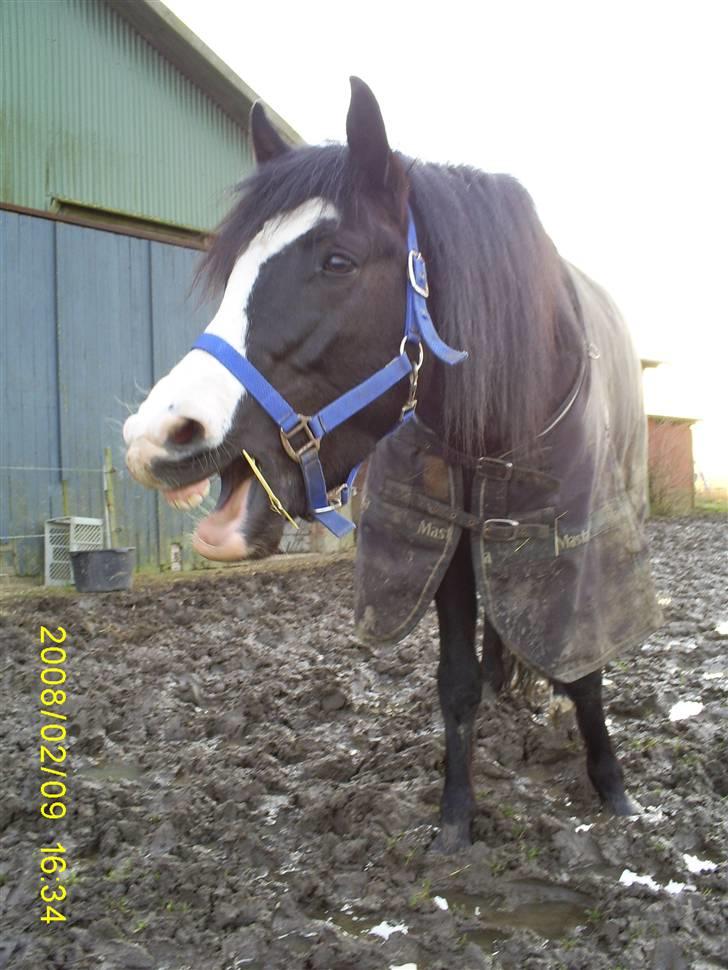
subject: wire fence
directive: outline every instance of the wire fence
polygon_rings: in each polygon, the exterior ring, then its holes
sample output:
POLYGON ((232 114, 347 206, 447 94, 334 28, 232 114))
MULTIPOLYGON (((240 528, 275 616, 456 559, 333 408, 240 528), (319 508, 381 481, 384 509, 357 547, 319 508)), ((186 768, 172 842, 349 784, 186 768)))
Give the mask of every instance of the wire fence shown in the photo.
MULTIPOLYGON (((0 471, 22 471, 45 472, 76 473, 74 472, 103 474, 105 470, 103 467, 96 468, 43 466, 0 466, 0 471)), ((119 469, 115 467, 109 470, 121 477, 126 477, 127 474, 126 469, 119 469)))
MULTIPOLYGON (((108 468, 101 466, 93 468, 74 466, 43 466, 21 465, 0 465, 0 472, 43 473, 60 473, 64 478, 78 473, 99 475, 103 484, 104 473, 112 473, 121 478, 127 478, 126 469, 108 468)), ((45 539, 44 533, 0 534, 0 546, 15 541, 45 539)))

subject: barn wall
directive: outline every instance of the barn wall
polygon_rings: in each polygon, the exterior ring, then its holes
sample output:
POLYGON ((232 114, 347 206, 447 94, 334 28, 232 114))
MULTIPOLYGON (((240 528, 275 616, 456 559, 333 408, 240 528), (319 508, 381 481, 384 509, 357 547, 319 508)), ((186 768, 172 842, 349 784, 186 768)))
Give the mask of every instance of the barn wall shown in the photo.
POLYGON ((0 202, 47 211, 59 199, 202 230, 214 228, 229 207, 228 188, 238 182, 252 164, 247 133, 164 58, 105 3, 95 0, 33 0, 33 2, 0 2, 0 202))
POLYGON ((694 473, 691 426, 689 422, 662 419, 650 415, 648 422, 649 450, 648 454, 651 510, 658 514, 684 514, 690 512, 694 505, 694 473))
POLYGON ((103 517, 102 463, 104 447, 113 449, 120 543, 136 546, 140 565, 168 564, 171 542, 181 543, 189 560, 190 518, 169 509, 157 496, 132 482, 124 468, 121 426, 126 416, 143 398, 147 389, 180 358, 210 319, 212 309, 187 296, 200 253, 193 250, 0 210, 0 412, 4 417, 0 442, 0 545, 13 547, 5 556, 21 576, 42 571, 42 539, 12 539, 8 537, 41 535, 45 518, 61 515, 103 517))

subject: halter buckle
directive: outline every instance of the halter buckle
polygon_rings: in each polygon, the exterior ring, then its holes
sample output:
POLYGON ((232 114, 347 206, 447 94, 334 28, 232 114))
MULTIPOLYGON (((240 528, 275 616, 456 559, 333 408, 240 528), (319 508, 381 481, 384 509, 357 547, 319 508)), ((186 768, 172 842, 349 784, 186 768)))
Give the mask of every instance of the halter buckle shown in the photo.
POLYGON ((293 460, 300 463, 304 455, 311 451, 319 452, 321 439, 315 435, 310 426, 311 417, 299 414, 299 421, 291 430, 287 431, 280 427, 280 434, 282 445, 288 456, 293 460), (299 433, 305 434, 307 440, 298 448, 294 446, 291 439, 299 433))
POLYGON ((429 297, 429 288, 425 261, 421 253, 414 250, 410 250, 408 256, 408 274, 410 283, 415 292, 425 298, 429 297), (417 271, 420 270, 420 277, 418 280, 417 271))

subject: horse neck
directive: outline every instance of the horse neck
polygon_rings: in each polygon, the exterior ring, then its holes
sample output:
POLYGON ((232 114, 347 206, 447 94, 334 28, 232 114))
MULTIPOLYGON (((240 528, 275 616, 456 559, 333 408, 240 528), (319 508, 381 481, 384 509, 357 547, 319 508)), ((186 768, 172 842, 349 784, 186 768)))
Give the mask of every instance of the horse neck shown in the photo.
MULTIPOLYGON (((542 391, 543 399, 544 426, 548 417, 556 414, 576 382, 581 365, 584 349, 583 327, 578 318, 571 295, 571 290, 565 279, 559 298, 558 311, 554 322, 555 348, 548 386, 542 391)), ((532 441, 511 443, 487 434, 476 454, 451 431, 445 408, 445 365, 426 357, 420 378, 417 413, 421 420, 432 429, 446 446, 459 452, 463 452, 474 458, 484 455, 497 456, 509 453, 516 447, 522 446, 528 451, 540 429, 535 429, 532 441)), ((514 370, 509 379, 523 382, 527 392, 527 376, 514 370)), ((539 335, 535 332, 532 339, 538 339, 539 335)))

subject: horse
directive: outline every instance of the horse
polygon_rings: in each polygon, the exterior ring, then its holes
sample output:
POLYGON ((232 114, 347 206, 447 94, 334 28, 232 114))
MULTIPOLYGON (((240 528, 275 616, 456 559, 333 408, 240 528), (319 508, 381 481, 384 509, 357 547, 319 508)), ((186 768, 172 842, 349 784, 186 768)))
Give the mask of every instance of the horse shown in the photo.
POLYGON ((412 629, 434 598, 441 636, 437 681, 445 732, 445 777, 435 849, 449 854, 469 845, 476 806, 472 781, 473 727, 484 684, 502 691, 512 655, 543 676, 572 700, 585 746, 588 776, 604 806, 619 816, 635 813, 604 719, 601 669, 612 656, 643 641, 659 622, 642 526, 647 512, 645 434, 639 364, 623 320, 605 292, 562 258, 543 228, 527 191, 513 178, 468 167, 423 163, 391 149, 378 102, 365 82, 352 77, 345 143, 292 147, 283 140, 257 102, 249 122, 256 168, 238 187, 238 200, 216 233, 200 268, 207 285, 224 289, 218 312, 192 349, 155 386, 124 427, 127 467, 141 484, 161 491, 176 508, 195 508, 207 496, 211 476, 221 476, 217 507, 197 524, 192 544, 201 555, 220 562, 267 556, 276 552, 287 515, 316 519, 339 536, 352 527, 337 508, 351 494, 352 471, 369 455, 358 540, 355 580, 358 629, 364 638, 395 641, 412 629), (479 611, 483 622, 482 659, 475 648, 479 611))

